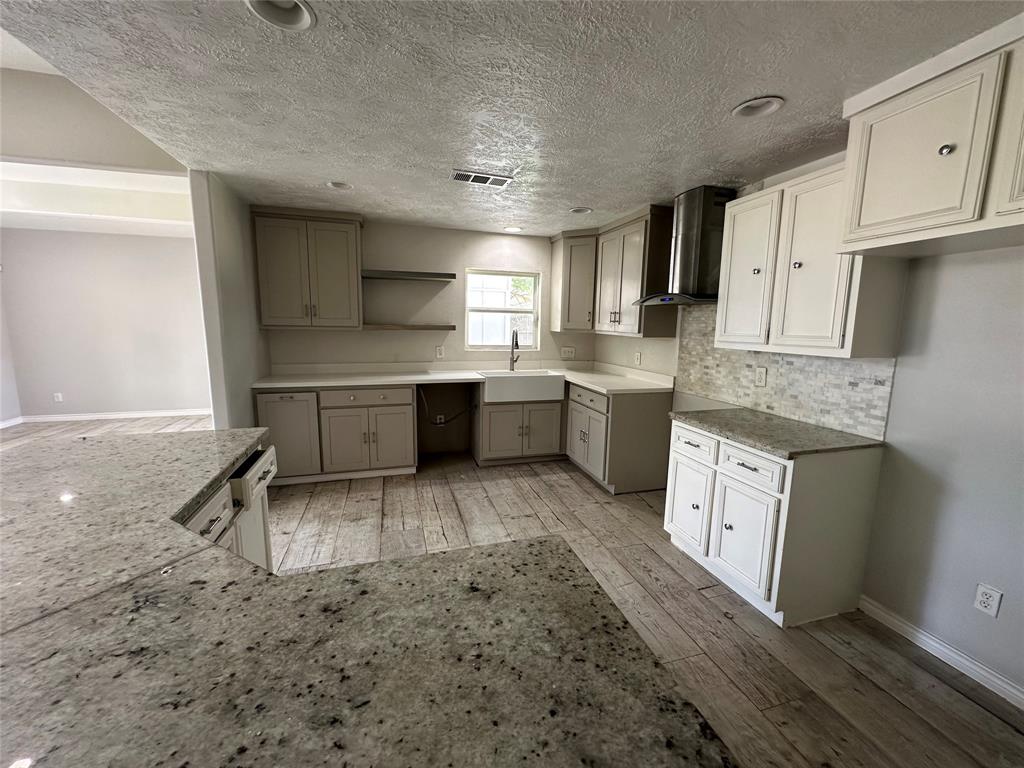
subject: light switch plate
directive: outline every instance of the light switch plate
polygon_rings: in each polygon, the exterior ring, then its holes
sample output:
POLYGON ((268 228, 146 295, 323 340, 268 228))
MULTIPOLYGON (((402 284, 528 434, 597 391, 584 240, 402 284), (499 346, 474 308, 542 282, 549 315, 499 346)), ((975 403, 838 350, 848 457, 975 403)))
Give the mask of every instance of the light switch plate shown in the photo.
POLYGON ((564 360, 575 360, 575 347, 570 346, 560 347, 560 358, 564 360))
POLYGON ((445 350, 444 346, 435 346, 435 359, 444 359, 445 355, 445 350))
POLYGON ((767 367, 757 367, 755 370, 755 387, 766 387, 767 383, 767 367))
POLYGON ((636 351, 634 354, 634 364, 636 367, 640 367, 642 363, 642 352, 636 351))
POLYGON ((59 392, 55 392, 54 394, 53 392, 53 401, 59 403, 63 402, 63 394, 59 392))

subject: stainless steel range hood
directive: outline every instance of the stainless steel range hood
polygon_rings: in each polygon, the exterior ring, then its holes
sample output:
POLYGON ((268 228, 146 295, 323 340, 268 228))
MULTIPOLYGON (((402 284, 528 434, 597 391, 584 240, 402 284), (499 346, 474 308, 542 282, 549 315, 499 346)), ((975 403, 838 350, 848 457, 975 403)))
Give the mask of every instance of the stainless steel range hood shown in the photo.
POLYGON ((724 224, 725 204, 736 197, 736 190, 721 187, 700 186, 675 197, 672 243, 672 254, 667 292, 647 295, 632 303, 636 306, 650 306, 704 303, 717 301, 724 224))

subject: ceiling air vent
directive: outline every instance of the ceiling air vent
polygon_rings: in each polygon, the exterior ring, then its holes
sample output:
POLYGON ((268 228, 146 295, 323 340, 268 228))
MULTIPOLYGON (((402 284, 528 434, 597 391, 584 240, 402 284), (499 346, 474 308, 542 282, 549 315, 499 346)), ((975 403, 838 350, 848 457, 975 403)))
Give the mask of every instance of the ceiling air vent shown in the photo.
POLYGON ((499 189, 505 187, 512 181, 512 177, 481 172, 462 170, 456 169, 452 171, 450 178, 454 181, 499 189))

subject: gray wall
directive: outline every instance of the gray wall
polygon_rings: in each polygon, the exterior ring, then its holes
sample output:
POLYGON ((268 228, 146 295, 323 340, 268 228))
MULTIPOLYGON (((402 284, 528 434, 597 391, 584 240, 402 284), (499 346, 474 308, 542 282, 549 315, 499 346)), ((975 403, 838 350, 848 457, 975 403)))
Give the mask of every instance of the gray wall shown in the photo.
POLYGON ((864 594, 1010 679, 1024 686, 1024 260, 1018 248, 916 260, 911 265, 902 343, 895 374, 887 438, 864 594), (999 617, 995 620, 971 607, 977 582, 987 583, 1006 593, 999 617))
POLYGON ((895 359, 858 359, 852 360, 714 348, 716 304, 681 307, 676 390, 878 439, 884 436, 895 359), (754 386, 756 366, 768 368, 767 387, 759 388, 754 386))
POLYGON ((0 423, 22 416, 13 359, 6 319, 6 310, 2 297, 2 288, 0 288, 0 423))
POLYGON ((215 428, 235 428, 255 425, 251 383, 269 373, 269 354, 265 334, 259 327, 257 276, 249 205, 215 174, 192 170, 190 177, 204 321, 205 325, 214 423, 215 428))
POLYGON ((71 232, 9 229, 1 231, 3 259, 3 302, 22 413, 26 416, 209 408, 210 403, 194 246, 190 239, 71 232), (64 403, 54 403, 53 392, 63 392, 64 403))
POLYGON ((0 130, 3 158, 10 160, 28 160, 50 164, 184 173, 184 167, 145 137, 68 80, 60 76, 2 68, 0 72, 0 130))

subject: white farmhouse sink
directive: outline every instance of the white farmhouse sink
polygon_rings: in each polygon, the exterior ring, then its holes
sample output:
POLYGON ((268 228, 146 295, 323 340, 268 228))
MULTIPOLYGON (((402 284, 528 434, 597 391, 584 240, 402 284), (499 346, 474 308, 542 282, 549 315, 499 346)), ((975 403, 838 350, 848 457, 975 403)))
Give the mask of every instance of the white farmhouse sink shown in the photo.
POLYGON ((484 377, 483 398, 485 403, 560 400, 564 397, 564 375, 545 370, 522 370, 520 371, 478 371, 484 377))

